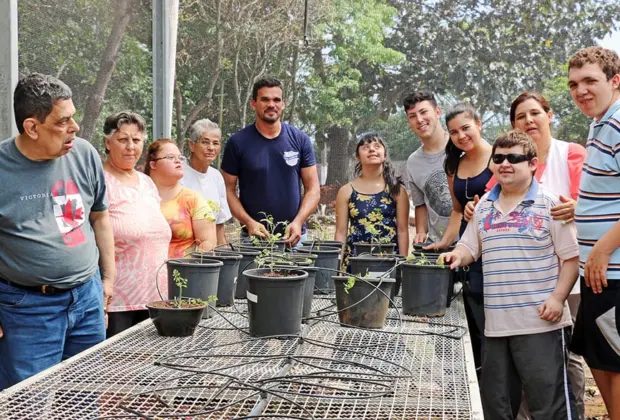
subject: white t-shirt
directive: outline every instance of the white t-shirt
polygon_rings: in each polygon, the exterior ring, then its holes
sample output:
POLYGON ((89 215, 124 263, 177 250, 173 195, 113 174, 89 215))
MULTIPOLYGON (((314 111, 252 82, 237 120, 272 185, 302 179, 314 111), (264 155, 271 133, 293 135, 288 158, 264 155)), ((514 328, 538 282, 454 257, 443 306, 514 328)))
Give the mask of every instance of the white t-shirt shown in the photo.
POLYGON ((202 173, 195 170, 187 163, 184 166, 184 175, 180 182, 184 186, 200 193, 205 200, 211 200, 219 205, 219 211, 216 220, 216 224, 222 224, 229 220, 232 216, 227 202, 225 185, 223 177, 219 171, 213 167, 209 167, 206 173, 202 173))

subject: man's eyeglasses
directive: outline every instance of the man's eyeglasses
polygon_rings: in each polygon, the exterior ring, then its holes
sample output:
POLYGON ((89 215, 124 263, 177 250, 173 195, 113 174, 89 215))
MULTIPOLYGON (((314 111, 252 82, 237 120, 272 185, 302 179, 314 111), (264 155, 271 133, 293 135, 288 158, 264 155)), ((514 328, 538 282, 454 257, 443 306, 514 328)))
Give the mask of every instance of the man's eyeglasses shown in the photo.
POLYGON ((174 155, 170 154, 172 155, 168 155, 161 157, 153 159, 153 161, 156 161, 164 159, 171 161, 176 161, 183 162, 181 163, 187 162, 187 158, 185 156, 181 155, 174 155))
POLYGON ((514 153, 510 153, 508 154, 495 154, 491 157, 494 164, 498 165, 502 163, 507 159, 510 164, 517 164, 523 162, 531 160, 527 155, 514 153))

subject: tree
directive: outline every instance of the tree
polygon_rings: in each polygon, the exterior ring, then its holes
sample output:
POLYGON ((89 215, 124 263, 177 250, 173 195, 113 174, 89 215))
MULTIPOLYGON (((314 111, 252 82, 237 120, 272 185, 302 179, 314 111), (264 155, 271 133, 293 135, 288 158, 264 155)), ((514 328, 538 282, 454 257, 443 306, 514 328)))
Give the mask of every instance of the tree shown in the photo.
POLYGON ((104 98, 118 59, 118 54, 123 38, 126 29, 136 14, 132 10, 131 3, 127 0, 115 0, 113 7, 114 13, 113 25, 110 31, 105 49, 102 56, 96 78, 85 105, 84 115, 81 121, 81 130, 80 135, 87 139, 91 139, 95 129, 95 125, 102 109, 104 98))
MULTIPOLYGON (((296 86, 299 63, 299 43, 302 37, 303 0, 212 0, 181 3, 177 54, 176 109, 177 141, 182 147, 189 127, 199 118, 208 117, 217 122, 219 111, 219 100, 215 100, 220 88, 224 90, 224 108, 223 133, 234 132, 248 123, 248 105, 254 81, 263 74, 271 74, 283 80, 285 94, 289 96, 290 110, 285 111, 289 117, 293 116, 298 90, 296 86)), ((315 21, 321 17, 321 9, 327 0, 312 1, 310 21, 315 21)))
POLYGON ((382 83, 389 82, 390 73, 403 61, 404 56, 398 52, 384 46, 384 40, 394 22, 397 11, 380 0, 336 0, 327 21, 316 27, 317 39, 309 51, 312 68, 305 82, 303 104, 301 117, 315 128, 318 142, 329 146, 330 151, 328 165, 327 184, 338 185, 348 181, 348 163, 352 153, 352 143, 359 126, 387 115, 381 105, 382 83))
POLYGON ((613 17, 620 15, 620 2, 616 0, 561 0, 552 2, 545 0, 472 0, 468 1, 440 0, 435 2, 400 0, 392 0, 391 4, 399 10, 398 25, 387 45, 406 54, 408 59, 399 77, 401 86, 425 87, 438 93, 450 93, 462 100, 469 100, 482 112, 507 113, 510 100, 524 90, 542 89, 546 81, 559 75, 557 63, 564 63, 573 52, 583 46, 594 45, 596 39, 601 39, 614 28, 613 17))
POLYGON ((131 25, 126 25, 122 42, 116 46, 120 52, 107 55, 115 60, 116 64, 111 72, 105 72, 110 78, 106 89, 99 83, 99 94, 91 95, 102 67, 102 57, 106 62, 106 50, 111 33, 119 18, 126 19, 119 13, 111 13, 113 1, 75 0, 62 1, 56 0, 19 0, 18 5, 19 27, 19 66, 21 74, 36 72, 54 75, 68 84, 73 92, 73 101, 77 109, 76 120, 83 122, 81 136, 84 136, 84 124, 91 134, 86 138, 101 150, 102 133, 94 128, 100 127, 101 115, 129 108, 140 113, 149 121, 152 113, 152 91, 150 39, 151 35, 151 11, 146 0, 121 1, 117 6, 128 7, 127 11, 133 18, 131 25), (101 99, 100 113, 90 112, 89 123, 84 118, 87 101, 97 96, 101 99))

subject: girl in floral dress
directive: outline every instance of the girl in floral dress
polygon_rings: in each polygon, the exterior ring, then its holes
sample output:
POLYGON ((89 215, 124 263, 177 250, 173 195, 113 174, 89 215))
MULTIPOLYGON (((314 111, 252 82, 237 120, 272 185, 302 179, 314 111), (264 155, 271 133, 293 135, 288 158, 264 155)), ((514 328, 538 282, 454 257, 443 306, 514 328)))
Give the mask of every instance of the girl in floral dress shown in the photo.
POLYGON ((386 144, 380 135, 376 133, 362 134, 357 144, 355 155, 357 161, 354 180, 340 188, 336 201, 336 227, 335 240, 345 242, 343 264, 348 270, 348 256, 356 254, 353 245, 356 242, 390 242, 396 244, 396 253, 408 254, 409 240, 408 222, 409 210, 409 201, 402 180, 396 176, 388 158, 386 144))

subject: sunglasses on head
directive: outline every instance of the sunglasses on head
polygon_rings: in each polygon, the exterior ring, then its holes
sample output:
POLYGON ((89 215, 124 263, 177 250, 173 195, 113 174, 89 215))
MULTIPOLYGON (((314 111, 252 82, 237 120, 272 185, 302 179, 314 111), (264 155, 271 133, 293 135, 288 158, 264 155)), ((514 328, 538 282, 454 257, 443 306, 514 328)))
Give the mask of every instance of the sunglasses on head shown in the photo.
POLYGON ((498 165, 502 163, 507 159, 510 164, 517 164, 523 162, 531 160, 529 157, 523 154, 512 153, 506 154, 499 154, 497 153, 492 156, 493 163, 498 165))

